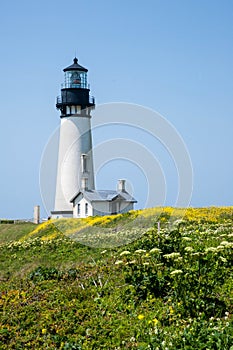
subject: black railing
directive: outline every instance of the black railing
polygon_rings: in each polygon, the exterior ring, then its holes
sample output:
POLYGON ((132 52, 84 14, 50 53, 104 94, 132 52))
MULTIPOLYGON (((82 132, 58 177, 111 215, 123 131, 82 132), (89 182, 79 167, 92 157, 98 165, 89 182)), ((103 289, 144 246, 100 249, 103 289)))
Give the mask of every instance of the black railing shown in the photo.
POLYGON ((95 104, 95 100, 94 96, 89 96, 89 103, 94 104, 95 104))
POLYGON ((61 96, 57 96, 56 101, 57 104, 62 104, 62 100, 61 96))

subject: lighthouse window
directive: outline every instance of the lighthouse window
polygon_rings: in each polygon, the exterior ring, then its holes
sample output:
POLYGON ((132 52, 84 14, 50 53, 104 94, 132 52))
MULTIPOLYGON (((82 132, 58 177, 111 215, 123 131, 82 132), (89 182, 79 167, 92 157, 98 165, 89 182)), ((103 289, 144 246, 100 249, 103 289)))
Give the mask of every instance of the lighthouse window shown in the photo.
POLYGON ((80 203, 78 203, 77 212, 78 215, 80 215, 80 203))
POLYGON ((83 173, 87 172, 87 156, 84 154, 83 154, 81 159, 82 163, 82 171, 83 173))

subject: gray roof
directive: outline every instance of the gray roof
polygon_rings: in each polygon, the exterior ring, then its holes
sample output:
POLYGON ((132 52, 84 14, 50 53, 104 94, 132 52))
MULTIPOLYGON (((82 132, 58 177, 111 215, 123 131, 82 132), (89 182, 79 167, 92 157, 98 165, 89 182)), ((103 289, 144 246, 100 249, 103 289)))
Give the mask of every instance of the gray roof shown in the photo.
POLYGON ((118 197, 127 202, 135 203, 137 202, 128 192, 124 191, 118 192, 120 191, 110 190, 88 190, 84 191, 79 191, 71 200, 72 203, 77 197, 80 193, 82 193, 85 199, 86 199, 91 202, 96 201, 112 201, 117 197, 118 197))

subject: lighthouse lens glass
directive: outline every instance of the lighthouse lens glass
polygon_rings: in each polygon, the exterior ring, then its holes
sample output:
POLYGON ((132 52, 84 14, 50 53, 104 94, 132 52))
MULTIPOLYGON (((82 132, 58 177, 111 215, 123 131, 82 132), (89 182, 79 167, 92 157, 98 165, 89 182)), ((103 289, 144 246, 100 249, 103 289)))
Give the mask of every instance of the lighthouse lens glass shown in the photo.
POLYGON ((69 72, 65 72, 65 88, 87 88, 87 74, 86 72, 72 71, 67 71, 69 72))

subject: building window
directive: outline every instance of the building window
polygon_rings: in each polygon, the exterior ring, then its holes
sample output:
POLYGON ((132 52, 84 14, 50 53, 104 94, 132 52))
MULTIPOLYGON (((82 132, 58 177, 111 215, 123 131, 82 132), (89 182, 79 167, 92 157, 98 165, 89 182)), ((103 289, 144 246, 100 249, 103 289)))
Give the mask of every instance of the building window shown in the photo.
POLYGON ((113 214, 117 214, 117 203, 116 202, 112 202, 112 209, 111 213, 113 214))
POLYGON ((78 203, 77 210, 77 214, 80 215, 80 203, 78 203))
POLYGON ((88 215, 88 203, 86 203, 85 206, 85 215, 88 215))

